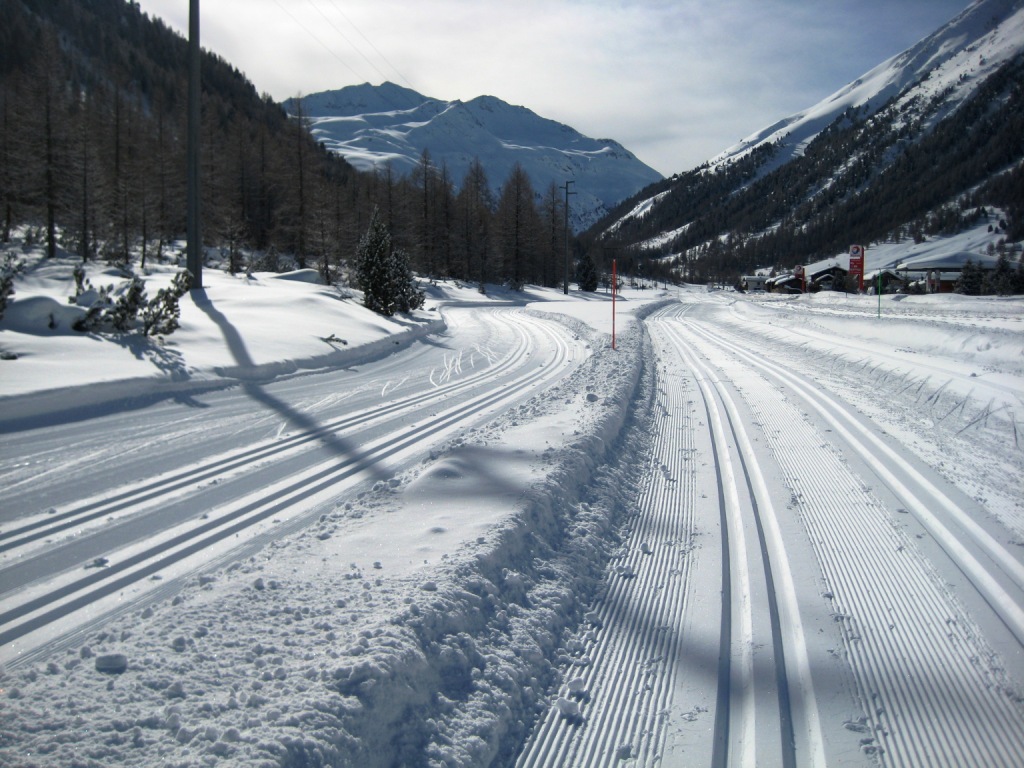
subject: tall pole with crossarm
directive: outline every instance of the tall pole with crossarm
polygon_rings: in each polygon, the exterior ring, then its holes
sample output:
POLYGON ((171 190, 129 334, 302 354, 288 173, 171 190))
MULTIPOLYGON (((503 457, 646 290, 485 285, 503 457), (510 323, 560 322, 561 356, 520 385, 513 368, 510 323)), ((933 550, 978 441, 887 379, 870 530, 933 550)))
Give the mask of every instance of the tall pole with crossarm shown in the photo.
POLYGON ((200 195, 200 97, 201 89, 200 66, 199 0, 190 0, 188 65, 189 69, 188 90, 187 153, 188 176, 187 181, 187 240, 186 265, 192 277, 192 288, 202 288, 202 253, 200 195))
POLYGON ((564 232, 565 236, 564 251, 564 278, 563 291, 564 295, 568 295, 569 271, 569 244, 568 229, 569 207, 569 196, 577 193, 569 191, 569 185, 576 183, 572 180, 567 180, 564 185, 565 193, 565 223, 564 232))

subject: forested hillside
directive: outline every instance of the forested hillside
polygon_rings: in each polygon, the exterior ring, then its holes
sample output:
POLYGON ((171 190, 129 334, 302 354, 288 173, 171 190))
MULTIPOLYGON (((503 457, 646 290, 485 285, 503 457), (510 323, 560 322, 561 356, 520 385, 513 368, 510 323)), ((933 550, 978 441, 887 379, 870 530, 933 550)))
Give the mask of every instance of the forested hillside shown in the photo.
MULTIPOLYGON (((0 193, 2 241, 8 241, 17 228, 28 226, 29 237, 45 242, 51 255, 60 247, 81 257, 125 264, 165 256, 168 243, 185 235, 185 133, 187 85, 187 41, 125 0, 0 0, 0 193)), ((560 284, 563 275, 564 209, 559 189, 535 190, 522 169, 512 171, 495 200, 479 162, 470 169, 455 195, 453 179, 424 152, 416 171, 406 180, 388 171, 361 174, 313 140, 301 115, 291 117, 227 62, 206 52, 202 62, 202 189, 203 235, 208 257, 218 258, 231 269, 315 266, 332 281, 344 273, 375 207, 380 209, 398 247, 406 249, 420 274, 492 282, 560 284)))
POLYGON ((982 209, 995 206, 1006 213, 996 224, 1007 242, 1019 241, 1024 233, 1024 55, 1019 54, 981 84, 967 101, 952 110, 942 92, 926 103, 919 98, 894 98, 877 112, 850 108, 807 145, 802 154, 785 163, 772 162, 780 149, 777 144, 764 144, 733 162, 715 166, 708 164, 657 185, 623 203, 588 234, 587 241, 606 250, 651 258, 667 257, 687 280, 728 279, 759 267, 784 268, 829 257, 845 251, 851 243, 915 238, 954 233, 975 222, 982 209))

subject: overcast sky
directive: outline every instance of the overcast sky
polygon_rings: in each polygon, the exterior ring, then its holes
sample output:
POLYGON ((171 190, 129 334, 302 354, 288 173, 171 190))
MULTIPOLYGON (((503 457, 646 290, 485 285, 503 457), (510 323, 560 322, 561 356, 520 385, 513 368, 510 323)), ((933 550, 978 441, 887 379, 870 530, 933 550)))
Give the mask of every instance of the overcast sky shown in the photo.
MULTIPOLYGON (((922 39, 971 4, 966 0, 565 0, 200 0, 202 46, 220 55, 276 100, 363 83, 395 82, 430 97, 449 100, 491 95, 569 125, 593 138, 613 138, 664 175, 689 170, 764 126, 813 105, 878 64, 922 39)), ((188 0, 141 0, 141 9, 187 35, 188 0)))

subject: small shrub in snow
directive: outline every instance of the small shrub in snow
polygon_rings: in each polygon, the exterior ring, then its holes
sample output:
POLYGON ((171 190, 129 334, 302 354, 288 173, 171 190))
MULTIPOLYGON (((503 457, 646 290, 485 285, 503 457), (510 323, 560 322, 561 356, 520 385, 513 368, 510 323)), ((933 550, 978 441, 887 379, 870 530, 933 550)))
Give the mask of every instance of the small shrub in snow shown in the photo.
POLYGON ((147 299, 144 282, 136 276, 131 279, 125 292, 117 298, 109 313, 111 324, 116 331, 125 332, 132 330, 139 313, 147 299))
POLYGON ((180 316, 179 299, 191 288, 191 275, 186 271, 178 273, 168 288, 161 289, 153 300, 148 299, 144 281, 136 276, 117 287, 109 286, 93 288, 80 265, 75 270, 76 293, 68 301, 79 304, 88 302, 86 313, 71 326, 78 332, 110 332, 125 333, 138 329, 140 321, 142 333, 147 336, 169 334, 179 327, 178 321, 180 316))
POLYGON ((114 290, 113 286, 105 286, 95 290, 85 279, 83 291, 75 297, 76 303, 80 303, 84 297, 94 294, 84 316, 73 323, 73 329, 80 332, 100 332, 107 323, 107 314, 113 306, 113 300, 111 296, 114 290))
POLYGON ((13 255, 7 254, 2 265, 0 265, 0 319, 1 321, 11 296, 15 294, 13 286, 15 276, 23 270, 24 266, 23 262, 14 259, 13 255))
MULTIPOLYGON (((88 308, 85 316, 74 323, 73 328, 81 332, 99 332, 111 330, 124 333, 133 330, 139 313, 145 305, 147 299, 144 282, 134 275, 131 280, 116 289, 112 286, 102 287, 95 291, 96 297, 88 308)), ((76 301, 94 291, 82 272, 76 269, 76 295, 71 301, 76 301)))
POLYGON ((86 275, 84 268, 80 263, 73 268, 73 276, 76 287, 74 296, 68 298, 69 304, 77 304, 81 296, 87 291, 92 290, 91 284, 86 275))
POLYGON ((153 300, 148 303, 142 313, 143 327, 143 333, 147 336, 170 334, 179 327, 180 310, 179 299, 191 289, 192 279, 191 274, 185 270, 177 274, 168 288, 161 289, 153 300))

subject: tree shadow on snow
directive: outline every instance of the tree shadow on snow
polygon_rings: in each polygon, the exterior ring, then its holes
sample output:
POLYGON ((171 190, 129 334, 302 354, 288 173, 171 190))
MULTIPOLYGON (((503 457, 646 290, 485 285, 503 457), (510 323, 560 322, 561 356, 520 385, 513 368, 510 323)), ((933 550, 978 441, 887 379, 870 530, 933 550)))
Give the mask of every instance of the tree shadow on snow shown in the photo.
MULTIPOLYGON (((278 414, 299 431, 319 440, 324 447, 339 457, 358 462, 359 468, 370 471, 375 479, 387 479, 388 475, 376 467, 377 461, 358 449, 355 445, 341 438, 330 428, 326 427, 310 416, 295 409, 289 404, 267 392, 261 383, 249 381, 242 384, 243 389, 249 397, 278 414)), ((240 333, 216 307, 203 289, 193 289, 192 296, 195 306, 207 315, 221 330, 236 364, 242 369, 254 369, 255 364, 240 333)))

